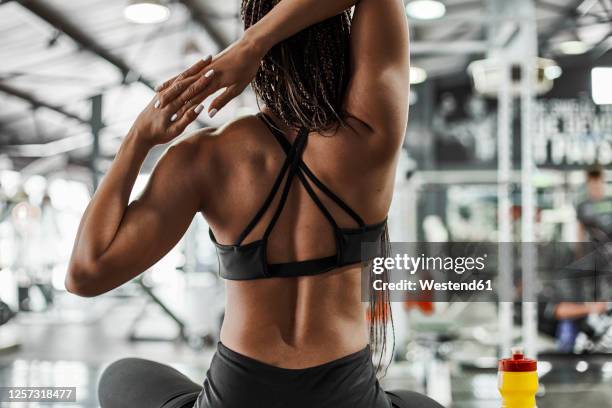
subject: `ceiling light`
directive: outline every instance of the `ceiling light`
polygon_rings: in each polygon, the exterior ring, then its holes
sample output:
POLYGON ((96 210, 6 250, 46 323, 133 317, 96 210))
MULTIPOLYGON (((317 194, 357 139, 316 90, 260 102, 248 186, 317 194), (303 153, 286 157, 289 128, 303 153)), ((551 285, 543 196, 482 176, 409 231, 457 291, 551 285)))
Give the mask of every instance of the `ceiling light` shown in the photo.
POLYGON ((562 75, 563 71, 561 67, 557 65, 549 65, 551 66, 546 66, 544 69, 544 74, 547 79, 552 80, 558 79, 562 75))
POLYGON ((564 54, 569 55, 580 55, 586 53, 590 47, 585 42, 578 40, 571 40, 562 42, 558 45, 558 49, 564 54))
POLYGON ((592 96, 595 103, 599 105, 608 105, 612 104, 612 67, 597 67, 592 69, 591 75, 592 85, 592 96))
POLYGON ((170 15, 170 10, 167 5, 166 5, 159 0, 130 0, 124 9, 124 17, 130 21, 141 24, 154 24, 166 21, 170 15))
MULTIPOLYGON (((483 60, 475 61, 468 66, 468 73, 472 76, 475 88, 478 93, 491 98, 497 98, 502 84, 507 83, 511 95, 518 96, 521 94, 523 88, 521 72, 522 68, 520 63, 510 64, 505 64, 501 61, 495 58, 491 58, 483 60)), ((534 75, 536 80, 534 92, 538 95, 542 95, 550 91, 554 85, 554 79, 559 78, 562 74, 562 70, 554 60, 542 58, 537 58, 534 71, 534 75)))
POLYGON ((429 20, 438 19, 442 17, 446 14, 446 7, 441 1, 433 0, 411 0, 406 6, 406 11, 409 17, 422 20, 429 20))
POLYGON ((428 76, 426 70, 422 68, 414 66, 410 66, 410 84, 414 85, 419 84, 420 84, 426 81, 428 76))

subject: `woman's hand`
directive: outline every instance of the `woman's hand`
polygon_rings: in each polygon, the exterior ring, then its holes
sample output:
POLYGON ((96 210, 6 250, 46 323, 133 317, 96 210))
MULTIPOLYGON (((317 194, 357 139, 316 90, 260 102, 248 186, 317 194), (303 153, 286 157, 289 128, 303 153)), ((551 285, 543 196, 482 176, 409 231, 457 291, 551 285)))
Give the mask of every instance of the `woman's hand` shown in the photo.
MULTIPOLYGON (((208 113, 211 118, 230 101, 240 94, 250 83, 254 79, 264 55, 267 51, 267 47, 263 46, 262 42, 257 40, 247 31, 241 38, 213 58, 203 71, 205 75, 209 75, 210 81, 194 82, 196 98, 200 101, 220 90, 224 90, 211 103, 208 109, 208 113)), ((183 74, 166 82, 156 89, 161 92, 162 109, 167 103, 163 93, 181 81, 186 80, 183 74)))
POLYGON ((157 89, 157 95, 139 115, 132 127, 131 133, 135 134, 139 140, 151 147, 158 144, 164 144, 171 141, 182 133, 188 125, 194 121, 203 109, 202 101, 210 94, 209 90, 214 72, 209 67, 212 59, 210 56, 198 62, 178 76, 173 78, 157 89))
POLYGON ((225 87, 225 90, 212 101, 208 109, 209 116, 212 117, 230 101, 242 93, 247 86, 252 82, 256 75, 260 66, 261 62, 267 51, 261 44, 251 38, 247 32, 240 39, 216 56, 215 56, 211 64, 211 68, 215 71, 212 87, 216 91, 225 87))

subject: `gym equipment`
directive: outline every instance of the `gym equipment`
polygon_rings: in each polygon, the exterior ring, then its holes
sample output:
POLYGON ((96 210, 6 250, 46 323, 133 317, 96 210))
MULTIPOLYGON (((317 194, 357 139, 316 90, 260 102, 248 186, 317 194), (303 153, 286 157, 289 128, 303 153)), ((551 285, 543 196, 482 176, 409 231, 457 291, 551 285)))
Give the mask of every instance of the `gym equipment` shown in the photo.
POLYGON ((190 333, 185 322, 179 317, 154 293, 153 288, 145 283, 142 275, 137 278, 134 281, 144 293, 147 298, 140 312, 132 324, 130 330, 128 337, 129 341, 133 342, 142 341, 150 341, 154 342, 163 341, 173 341, 184 342, 192 348, 197 350, 209 346, 213 346, 216 342, 215 336, 211 334, 199 335, 190 333), (161 337, 138 335, 138 323, 145 317, 148 306, 152 303, 159 306, 162 311, 167 316, 174 322, 178 329, 178 333, 173 337, 161 337))
POLYGON ((16 314, 7 304, 0 300, 0 352, 7 352, 19 347, 20 345, 16 327, 9 323, 15 316, 16 314))
POLYGON ((1 300, 0 301, 0 326, 4 325, 5 324, 15 316, 15 314, 9 306, 1 300))

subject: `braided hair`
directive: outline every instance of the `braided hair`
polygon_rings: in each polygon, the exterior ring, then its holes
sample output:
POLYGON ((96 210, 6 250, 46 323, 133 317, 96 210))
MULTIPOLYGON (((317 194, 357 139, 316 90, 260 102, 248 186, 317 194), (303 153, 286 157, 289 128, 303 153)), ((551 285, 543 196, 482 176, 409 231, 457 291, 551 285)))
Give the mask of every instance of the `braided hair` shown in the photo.
MULTIPOLYGON (((274 46, 264 57, 252 85, 255 95, 290 128, 306 128, 316 133, 332 129, 342 123, 341 111, 349 76, 350 31, 351 19, 349 10, 309 27, 274 46)), ((269 12, 281 0, 242 0, 241 15, 246 29, 255 24, 269 12)))

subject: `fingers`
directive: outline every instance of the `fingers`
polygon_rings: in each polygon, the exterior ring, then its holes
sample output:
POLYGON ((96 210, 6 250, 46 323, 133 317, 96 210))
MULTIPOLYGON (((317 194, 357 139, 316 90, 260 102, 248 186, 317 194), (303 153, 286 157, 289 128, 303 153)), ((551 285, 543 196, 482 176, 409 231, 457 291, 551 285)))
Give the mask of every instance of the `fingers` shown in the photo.
MULTIPOLYGON (((192 97, 180 107, 179 107, 175 117, 173 114, 171 122, 183 117, 189 110, 194 110, 196 114, 196 118, 200 114, 204 107, 201 103, 213 92, 211 89, 205 88, 204 90, 192 97)), ((219 106, 219 108, 209 108, 209 116, 210 118, 214 117, 218 110, 241 92, 235 91, 236 87, 229 87, 217 98, 214 100, 218 102, 215 106, 219 106)))
POLYGON ((162 92, 168 88, 171 84, 175 82, 180 75, 176 75, 163 83, 154 88, 155 92, 162 92))
POLYGON ((212 60, 212 56, 208 54, 205 58, 198 61, 189 68, 178 75, 166 81, 162 84, 156 87, 155 90, 157 92, 162 92, 172 85, 176 80, 180 81, 196 74, 203 70, 212 60))
POLYGON ((202 103, 211 93, 209 87, 212 81, 212 76, 204 76, 197 81, 179 98, 178 98, 169 105, 167 109, 170 112, 174 112, 170 118, 170 122, 176 122, 187 116, 189 123, 196 119, 197 117, 202 111, 204 107, 202 103))
POLYGON ((194 109, 193 105, 188 109, 173 123, 169 126, 168 131, 171 135, 178 135, 184 131, 188 125, 194 121, 198 116, 204 108, 202 104, 198 104, 194 109))
POLYGON ((189 110, 193 110, 198 108, 197 114, 200 114, 203 109, 203 105, 201 103, 205 100, 209 93, 205 90, 191 98, 185 103, 180 107, 176 113, 177 116, 175 120, 184 116, 189 110))
POLYGON ((214 70, 209 70, 203 75, 202 75, 195 81, 175 99, 168 104, 168 110, 172 112, 177 112, 185 105, 189 105, 197 99, 197 104, 213 93, 215 88, 211 86, 214 80, 214 70))
POLYGON ((201 102, 224 87, 224 91, 215 97, 208 109, 208 117, 214 117, 220 109, 241 93, 245 86, 237 83, 231 83, 229 79, 217 72, 209 59, 200 61, 177 77, 168 81, 161 86, 162 90, 154 108, 164 109, 169 116, 170 123, 182 123, 184 119, 192 122, 203 109, 199 106, 201 102))
POLYGON ((196 82, 197 78, 196 76, 192 76, 185 79, 175 81, 171 86, 161 93, 160 93, 157 101, 154 108, 164 109, 179 97, 192 83, 196 82))
MULTIPOLYGON (((201 103, 213 92, 211 89, 204 87, 204 90, 197 94, 191 97, 184 103, 180 106, 176 105, 177 111, 171 118, 171 122, 178 120, 191 111, 195 112, 194 120, 203 110, 203 106, 201 103)), ((230 101, 238 95, 240 94, 239 88, 235 86, 230 86, 220 95, 212 103, 209 108, 209 116, 210 118, 214 117, 216 113, 230 101)))
POLYGON ((223 93, 216 97, 210 105, 208 111, 210 118, 214 117, 217 112, 221 109, 229 102, 241 93, 242 89, 236 85, 232 85, 227 87, 223 93))

